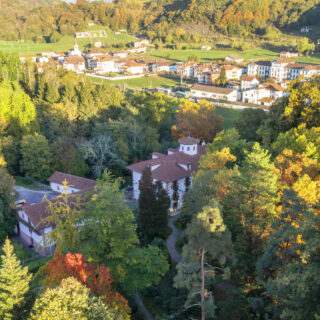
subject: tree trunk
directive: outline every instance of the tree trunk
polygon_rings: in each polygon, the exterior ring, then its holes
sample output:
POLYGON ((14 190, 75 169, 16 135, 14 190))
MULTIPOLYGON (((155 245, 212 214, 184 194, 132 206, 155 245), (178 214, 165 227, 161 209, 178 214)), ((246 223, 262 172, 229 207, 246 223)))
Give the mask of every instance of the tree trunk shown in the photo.
POLYGON ((205 320, 205 276, 204 261, 205 251, 203 247, 201 250, 201 320, 205 320))

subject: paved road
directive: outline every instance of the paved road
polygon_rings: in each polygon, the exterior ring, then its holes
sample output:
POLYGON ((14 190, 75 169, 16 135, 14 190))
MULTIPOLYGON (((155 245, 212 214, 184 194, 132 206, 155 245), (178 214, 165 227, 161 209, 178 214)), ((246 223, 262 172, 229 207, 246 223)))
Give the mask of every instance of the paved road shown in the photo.
POLYGON ((181 261, 181 255, 176 248, 176 243, 179 238, 181 234, 181 232, 180 230, 176 228, 175 223, 179 216, 180 215, 175 215, 177 216, 169 217, 168 224, 169 228, 171 228, 172 232, 166 241, 168 251, 170 255, 171 259, 174 263, 177 263, 181 261))
POLYGON ((41 202, 42 200, 46 195, 47 199, 51 199, 57 196, 58 194, 52 191, 48 188, 49 189, 39 190, 35 190, 20 186, 15 186, 15 190, 17 194, 17 200, 26 200, 26 202, 30 204, 37 203, 41 202))
POLYGON ((143 300, 139 294, 138 293, 134 295, 134 301, 137 306, 140 313, 143 317, 146 320, 154 320, 154 318, 153 316, 145 306, 143 300))

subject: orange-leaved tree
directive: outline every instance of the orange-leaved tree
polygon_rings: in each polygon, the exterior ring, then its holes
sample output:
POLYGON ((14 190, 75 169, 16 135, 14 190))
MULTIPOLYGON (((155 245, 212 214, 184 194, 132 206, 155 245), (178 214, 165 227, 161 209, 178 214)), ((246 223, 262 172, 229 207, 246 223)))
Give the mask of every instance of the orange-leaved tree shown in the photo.
POLYGON ((128 314, 129 310, 128 302, 121 294, 114 290, 113 285, 113 280, 109 268, 103 265, 95 265, 97 264, 87 262, 84 256, 80 253, 71 253, 63 254, 56 252, 52 260, 47 265, 45 269, 46 278, 45 280, 45 284, 50 287, 58 285, 64 278, 73 277, 90 289, 91 293, 101 297, 107 305, 112 305, 113 309, 115 306, 120 312, 122 311, 128 314))

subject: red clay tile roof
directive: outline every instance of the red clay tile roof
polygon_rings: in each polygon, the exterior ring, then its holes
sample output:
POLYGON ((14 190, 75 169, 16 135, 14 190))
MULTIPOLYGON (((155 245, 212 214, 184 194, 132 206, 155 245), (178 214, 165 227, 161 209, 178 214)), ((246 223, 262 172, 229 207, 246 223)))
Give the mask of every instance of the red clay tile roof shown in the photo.
POLYGON ((246 75, 248 76, 244 76, 240 79, 243 81, 251 81, 256 80, 258 79, 254 76, 252 76, 246 75))
POLYGON ((67 182, 68 186, 72 187, 81 191, 85 191, 90 190, 94 188, 96 184, 96 181, 94 180, 89 179, 77 176, 56 171, 52 176, 48 178, 48 181, 53 183, 57 183, 58 184, 63 185, 65 181, 67 182))
POLYGON ((281 85, 277 83, 272 83, 272 82, 270 83, 266 83, 263 85, 264 87, 273 89, 275 91, 284 91, 284 89, 281 85))
POLYGON ((85 62, 84 58, 81 56, 69 56, 64 59, 64 63, 69 64, 84 64, 85 62))
MULTIPOLYGON (((41 234, 44 228, 50 226, 48 218, 51 214, 48 204, 50 202, 56 202, 60 201, 61 197, 57 196, 56 198, 49 200, 43 199, 42 202, 33 204, 24 204, 20 209, 27 215, 29 219, 31 224, 36 231, 41 234)), ((76 193, 70 194, 68 200, 68 204, 72 207, 78 206, 83 206, 84 202, 87 198, 86 197, 87 193, 78 192, 76 193)))
POLYGON ((182 178, 187 177, 197 170, 199 160, 201 156, 205 151, 205 147, 198 144, 198 154, 193 156, 177 151, 171 154, 161 158, 148 160, 139 162, 131 165, 127 167, 130 171, 134 171, 142 174, 146 167, 150 167, 157 166, 152 172, 152 178, 158 181, 171 182, 176 181, 182 178), (189 169, 182 168, 182 165, 187 166, 191 165, 189 169))

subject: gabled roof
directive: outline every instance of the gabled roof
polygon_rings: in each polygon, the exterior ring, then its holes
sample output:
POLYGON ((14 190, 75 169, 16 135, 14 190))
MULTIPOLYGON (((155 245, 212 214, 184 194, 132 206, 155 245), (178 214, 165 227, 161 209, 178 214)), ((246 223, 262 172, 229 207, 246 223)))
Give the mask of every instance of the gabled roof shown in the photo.
POLYGON ((85 63, 85 59, 81 56, 69 56, 64 59, 64 63, 69 64, 83 64, 85 63))
POLYGON ((127 167, 129 171, 141 173, 148 167, 155 168, 151 171, 153 179, 158 181, 169 182, 173 182, 185 177, 191 176, 192 173, 196 171, 198 167, 198 163, 200 158, 205 151, 205 147, 198 144, 198 153, 193 156, 187 154, 183 152, 180 152, 174 149, 171 149, 172 154, 167 155, 163 157, 139 162, 131 165, 127 167))
POLYGON ((207 85, 202 85, 196 84, 191 87, 191 90, 194 90, 208 92, 220 94, 229 94, 233 92, 235 90, 228 88, 218 87, 207 85))
POLYGON ((94 188, 96 184, 96 181, 94 180, 89 179, 77 176, 56 171, 52 176, 48 178, 48 181, 54 183, 61 184, 59 185, 64 185, 65 181, 66 181, 68 186, 77 189, 81 191, 85 191, 90 190, 94 188))
MULTIPOLYGON (((44 198, 40 203, 30 204, 25 204, 18 210, 22 210, 28 217, 30 223, 36 232, 37 231, 40 235, 42 232, 45 227, 53 226, 48 222, 48 217, 52 214, 49 209, 49 203, 59 203, 59 201, 64 202, 60 195, 55 198, 50 200, 44 198)), ((82 207, 87 198, 90 193, 78 192, 69 195, 68 200, 68 204, 71 208, 78 207, 82 207)))

